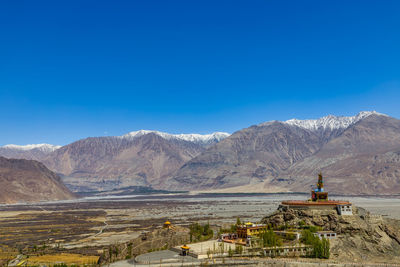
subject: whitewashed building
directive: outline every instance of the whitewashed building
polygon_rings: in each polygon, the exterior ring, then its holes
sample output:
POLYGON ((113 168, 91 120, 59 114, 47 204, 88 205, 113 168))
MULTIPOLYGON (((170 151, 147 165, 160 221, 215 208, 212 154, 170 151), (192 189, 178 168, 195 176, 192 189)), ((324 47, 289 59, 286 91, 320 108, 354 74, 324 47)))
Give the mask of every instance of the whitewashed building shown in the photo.
POLYGON ((337 236, 336 232, 330 231, 319 231, 315 233, 314 234, 314 235, 319 237, 320 239, 324 238, 329 239, 333 239, 337 237, 337 236))
POLYGON ((337 211, 339 215, 353 215, 352 210, 352 205, 350 204, 338 204, 337 207, 337 211))

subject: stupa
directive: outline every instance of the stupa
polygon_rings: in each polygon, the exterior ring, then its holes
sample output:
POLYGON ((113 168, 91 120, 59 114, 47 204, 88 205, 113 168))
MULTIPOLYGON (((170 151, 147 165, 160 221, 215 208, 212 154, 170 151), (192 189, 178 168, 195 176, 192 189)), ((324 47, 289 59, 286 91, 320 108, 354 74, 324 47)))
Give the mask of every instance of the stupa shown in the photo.
POLYGON ((282 210, 289 209, 336 209, 339 215, 352 215, 352 205, 349 201, 329 200, 328 197, 328 192, 324 191, 324 186, 323 177, 321 173, 318 176, 317 188, 313 189, 311 192, 311 198, 308 200, 292 200, 282 201, 278 209, 284 209, 282 210))

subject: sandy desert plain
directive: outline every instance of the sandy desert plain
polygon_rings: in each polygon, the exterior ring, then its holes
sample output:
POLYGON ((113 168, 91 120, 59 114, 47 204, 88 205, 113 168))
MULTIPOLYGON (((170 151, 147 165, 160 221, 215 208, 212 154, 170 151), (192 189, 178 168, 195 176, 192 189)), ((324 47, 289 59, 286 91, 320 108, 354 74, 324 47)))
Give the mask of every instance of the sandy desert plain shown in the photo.
MULTIPOLYGON (((266 215, 276 210, 281 200, 296 199, 307 199, 308 194, 159 194, 157 195, 144 195, 88 197, 71 201, 61 201, 30 204, 0 205, 0 260, 6 261, 15 257, 19 254, 30 254, 32 261, 36 257, 38 262, 46 261, 45 256, 56 253, 61 257, 62 253, 67 253, 72 262, 85 255, 79 262, 84 263, 93 263, 97 261, 103 250, 107 246, 131 240, 138 237, 145 231, 151 231, 161 227, 166 220, 170 220, 174 225, 187 226, 193 223, 209 223, 215 229, 233 224, 238 217, 243 221, 259 222, 266 215), (73 259, 72 254, 77 258, 73 259)), ((400 219, 400 197, 354 196, 332 196, 333 199, 345 199, 374 213, 396 219, 400 219)))

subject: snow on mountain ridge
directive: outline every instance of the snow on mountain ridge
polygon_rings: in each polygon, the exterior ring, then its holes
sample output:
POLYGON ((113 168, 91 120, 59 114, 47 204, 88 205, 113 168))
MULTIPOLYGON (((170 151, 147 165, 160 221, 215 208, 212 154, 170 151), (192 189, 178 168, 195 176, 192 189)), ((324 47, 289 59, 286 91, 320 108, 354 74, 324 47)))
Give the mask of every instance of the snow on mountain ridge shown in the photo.
POLYGON ((169 140, 174 139, 178 140, 182 140, 196 143, 207 144, 214 141, 218 142, 225 138, 229 136, 230 134, 223 132, 215 132, 211 134, 207 134, 203 135, 199 134, 171 134, 163 132, 158 131, 146 130, 141 130, 137 131, 134 131, 124 135, 118 137, 123 138, 127 138, 131 139, 142 136, 147 134, 152 133, 156 134, 165 139, 169 140))
POLYGON ((377 115, 387 116, 387 115, 373 111, 363 111, 354 116, 348 116, 350 117, 342 116, 338 116, 330 115, 317 119, 301 120, 295 119, 291 119, 283 122, 290 125, 298 126, 302 128, 314 131, 320 129, 344 129, 357 122, 364 118, 374 114, 377 115))
POLYGON ((19 150, 27 151, 29 150, 38 149, 44 152, 52 152, 61 147, 62 146, 47 144, 35 144, 21 145, 10 144, 2 146, 2 148, 12 149, 19 150))

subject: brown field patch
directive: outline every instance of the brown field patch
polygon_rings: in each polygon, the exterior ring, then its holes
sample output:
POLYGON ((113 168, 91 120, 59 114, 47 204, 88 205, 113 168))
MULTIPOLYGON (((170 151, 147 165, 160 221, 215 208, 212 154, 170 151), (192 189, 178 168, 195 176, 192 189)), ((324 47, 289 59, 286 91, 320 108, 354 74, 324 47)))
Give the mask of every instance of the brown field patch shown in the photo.
POLYGON ((38 264, 50 264, 63 263, 67 264, 88 265, 93 265, 97 263, 99 258, 99 256, 89 256, 77 254, 63 253, 59 253, 61 254, 44 255, 38 256, 30 256, 27 261, 29 266, 30 263, 31 265, 38 264))

